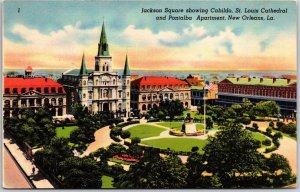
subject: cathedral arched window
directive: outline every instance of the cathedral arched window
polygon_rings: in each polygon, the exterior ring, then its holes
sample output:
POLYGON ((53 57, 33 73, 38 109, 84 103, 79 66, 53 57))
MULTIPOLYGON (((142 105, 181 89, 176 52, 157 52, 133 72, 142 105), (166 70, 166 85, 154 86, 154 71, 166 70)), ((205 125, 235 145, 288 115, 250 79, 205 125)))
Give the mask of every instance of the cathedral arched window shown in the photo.
POLYGON ((106 65, 106 71, 109 71, 109 67, 110 66, 106 65))
POLYGON ((116 81, 114 78, 113 83, 114 86, 116 82, 116 81))
POLYGON ((105 71, 105 66, 103 66, 103 71, 105 71))

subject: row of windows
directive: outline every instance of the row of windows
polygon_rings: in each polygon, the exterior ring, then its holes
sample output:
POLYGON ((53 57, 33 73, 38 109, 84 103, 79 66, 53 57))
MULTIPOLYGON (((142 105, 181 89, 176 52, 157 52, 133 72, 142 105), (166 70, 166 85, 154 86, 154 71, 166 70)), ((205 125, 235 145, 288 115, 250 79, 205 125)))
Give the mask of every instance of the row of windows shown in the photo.
MULTIPOLYGON (((142 109, 143 111, 147 110, 151 110, 152 107, 155 108, 157 108, 157 105, 155 104, 153 104, 153 107, 152 104, 146 104, 148 105, 144 104, 142 105, 142 109)), ((184 105, 184 107, 189 107, 189 106, 188 102, 185 102, 184 105)), ((184 103, 182 102, 181 102, 182 104, 184 103)))
MULTIPOLYGON (((173 84, 168 85, 167 84, 163 85, 146 85, 148 86, 144 85, 142 86, 142 90, 153 90, 165 88, 169 87, 170 88, 176 88, 174 89, 180 88, 178 89, 185 88, 189 88, 189 86, 187 85, 181 84, 177 85, 179 84, 171 85, 173 84)), ((139 89, 139 87, 138 86, 134 86, 133 84, 132 89, 139 89)))
MULTIPOLYGON (((63 93, 63 91, 62 87, 59 87, 57 91, 56 87, 51 87, 49 90, 49 87, 47 87, 43 88, 44 94, 45 93, 49 93, 50 90, 52 94, 53 93, 63 93)), ((5 94, 18 94, 18 88, 5 88, 5 94)), ((25 93, 25 92, 34 90, 40 93, 41 93, 42 89, 42 88, 38 87, 37 88, 33 89, 35 88, 21 88, 21 93, 25 93)))
POLYGON ((274 97, 289 98, 296 98, 296 92, 289 91, 285 91, 273 90, 272 91, 268 90, 250 89, 244 89, 226 88, 219 88, 219 92, 225 92, 237 94, 253 95, 264 96, 274 97))
MULTIPOLYGON (((42 99, 21 99, 21 103, 21 107, 28 107, 28 106, 32 107, 36 106, 37 107, 41 107, 42 105, 42 99)), ((43 100, 44 106, 49 106, 51 102, 52 107, 57 105, 57 102, 59 106, 63 105, 63 98, 58 98, 58 100, 57 100, 54 98, 53 97, 50 101, 48 98, 46 98, 43 100)), ((8 108, 12 106, 13 107, 18 107, 19 102, 20 100, 13 100, 12 102, 9 100, 5 100, 4 103, 4 107, 8 108)))
MULTIPOLYGON (((159 94, 159 98, 160 100, 167 99, 178 99, 182 100, 185 99, 189 99, 189 94, 187 93, 183 94, 182 92, 180 95, 177 93, 175 94, 175 98, 173 93, 167 94, 169 93, 164 93, 166 94, 159 94)), ((145 101, 146 101, 146 98, 149 102, 151 99, 151 94, 145 95, 147 94, 143 94, 142 96, 142 100, 145 101)), ((152 100, 156 101, 154 100, 157 100, 157 94, 153 94, 152 99, 152 100)))

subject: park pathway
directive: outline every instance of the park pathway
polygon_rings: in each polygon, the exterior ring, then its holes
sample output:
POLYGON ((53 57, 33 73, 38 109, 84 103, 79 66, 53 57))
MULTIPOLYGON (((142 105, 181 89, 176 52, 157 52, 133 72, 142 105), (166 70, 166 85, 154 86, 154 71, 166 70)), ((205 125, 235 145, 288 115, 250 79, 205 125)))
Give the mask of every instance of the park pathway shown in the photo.
POLYGON ((281 154, 281 155, 285 156, 288 160, 294 174, 297 174, 297 141, 293 139, 289 138, 285 136, 284 135, 282 139, 280 139, 280 144, 279 148, 271 153, 267 154, 267 158, 268 157, 273 153, 281 154))
POLYGON ((91 153, 96 151, 100 148, 104 148, 108 147, 111 143, 115 143, 110 137, 110 130, 109 126, 107 126, 102 128, 101 128, 96 131, 94 135, 95 139, 95 141, 88 146, 86 150, 83 154, 82 156, 87 156, 91 153))
MULTIPOLYGON (((270 153, 264 155, 269 158, 271 154, 274 153, 280 154, 286 157, 287 158, 292 169, 292 171, 295 175, 297 172, 297 141, 288 137, 284 136, 282 137, 284 138, 280 139, 280 145, 278 149, 270 153)), ((254 124, 252 123, 257 123, 259 127, 259 130, 263 131, 267 131, 266 130, 269 125, 269 122, 266 122, 252 121, 250 125, 251 126, 254 124)), ((292 122, 290 121, 288 122, 284 122, 287 123, 292 122)))

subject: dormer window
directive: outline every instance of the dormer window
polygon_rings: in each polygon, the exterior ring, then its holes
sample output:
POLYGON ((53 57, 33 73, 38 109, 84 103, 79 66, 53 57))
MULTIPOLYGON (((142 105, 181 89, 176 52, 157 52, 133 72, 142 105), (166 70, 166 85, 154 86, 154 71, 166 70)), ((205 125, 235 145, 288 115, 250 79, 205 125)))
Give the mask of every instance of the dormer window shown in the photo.
POLYGON ((26 92, 26 88, 22 88, 21 91, 21 93, 25 93, 26 92))
POLYGON ((10 94, 10 89, 9 88, 5 88, 5 94, 10 94))

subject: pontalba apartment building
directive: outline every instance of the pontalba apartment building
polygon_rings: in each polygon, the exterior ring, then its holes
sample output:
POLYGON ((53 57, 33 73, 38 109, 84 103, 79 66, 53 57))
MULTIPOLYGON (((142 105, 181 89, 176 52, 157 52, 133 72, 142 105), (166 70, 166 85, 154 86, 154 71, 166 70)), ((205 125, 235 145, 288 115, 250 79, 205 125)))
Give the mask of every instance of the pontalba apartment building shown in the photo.
POLYGON ((138 111, 141 113, 145 113, 149 110, 154 107, 158 107, 161 100, 178 100, 182 103, 185 108, 190 108, 191 104, 191 92, 190 87, 187 82, 173 77, 146 76, 137 79, 131 82, 131 106, 134 111, 138 111))
POLYGON ((29 65, 25 71, 25 75, 22 77, 4 77, 4 86, 3 101, 4 105, 3 109, 4 113, 4 116, 10 116, 14 113, 18 114, 19 113, 26 109, 31 109, 36 110, 43 107, 49 109, 52 116, 61 116, 66 114, 66 94, 64 90, 63 86, 51 79, 43 77, 36 77, 32 76, 32 69, 29 65))
POLYGON ((62 82, 67 94, 67 100, 68 112, 71 112, 72 107, 76 102, 88 107, 90 112, 95 113, 105 111, 119 112, 128 116, 130 112, 130 72, 127 55, 126 55, 124 70, 122 75, 120 75, 116 72, 113 71, 112 58, 109 51, 109 47, 104 24, 103 24, 99 42, 97 55, 95 57, 95 63, 94 70, 87 70, 86 65, 85 57, 83 53, 80 71, 79 69, 68 70, 62 74, 62 82))
POLYGON ((279 105, 281 114, 288 116, 295 117, 297 104, 296 103, 297 98, 296 94, 297 82, 295 79, 271 78, 254 78, 249 77, 245 78, 239 77, 236 78, 233 77, 225 79, 218 84, 218 98, 217 102, 222 105, 230 105, 234 103, 242 103, 246 99, 250 100, 253 104, 262 101, 271 100, 275 101, 279 105))

